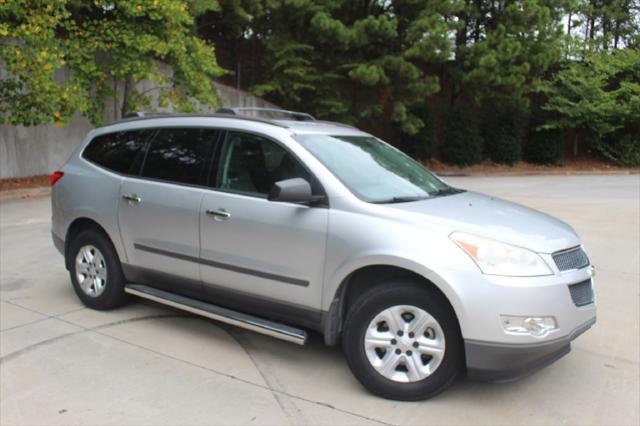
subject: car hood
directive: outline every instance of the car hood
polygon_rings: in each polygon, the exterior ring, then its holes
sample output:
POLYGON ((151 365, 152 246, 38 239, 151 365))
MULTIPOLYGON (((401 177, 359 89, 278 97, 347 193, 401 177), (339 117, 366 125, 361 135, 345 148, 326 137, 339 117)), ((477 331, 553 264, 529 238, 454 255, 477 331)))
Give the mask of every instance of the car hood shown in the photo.
POLYGON ((448 232, 460 231, 497 240, 533 250, 540 253, 550 253, 579 245, 580 241, 576 233, 568 224, 545 213, 508 201, 474 192, 463 192, 458 194, 437 197, 415 202, 389 204, 388 207, 395 210, 407 219, 411 218, 419 223, 444 229, 448 232))

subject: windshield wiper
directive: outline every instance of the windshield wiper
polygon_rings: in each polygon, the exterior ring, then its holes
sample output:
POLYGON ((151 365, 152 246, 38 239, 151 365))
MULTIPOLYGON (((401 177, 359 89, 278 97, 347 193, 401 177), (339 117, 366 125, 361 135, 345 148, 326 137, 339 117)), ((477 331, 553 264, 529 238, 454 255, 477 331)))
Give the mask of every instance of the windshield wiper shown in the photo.
POLYGON ((387 199, 373 201, 373 203, 378 204, 384 204, 399 203, 417 201, 423 200, 429 198, 429 196, 396 196, 398 197, 394 197, 387 199))
POLYGON ((447 187, 447 188, 440 189, 435 191, 429 192, 429 195, 433 197, 457 194, 465 191, 463 190, 451 187, 447 187))
POLYGON ((372 203, 379 204, 383 204, 400 203, 418 201, 423 200, 434 197, 450 195, 457 194, 466 191, 452 187, 448 187, 438 190, 429 192, 428 195, 420 196, 398 196, 386 199, 380 200, 372 201, 372 203))

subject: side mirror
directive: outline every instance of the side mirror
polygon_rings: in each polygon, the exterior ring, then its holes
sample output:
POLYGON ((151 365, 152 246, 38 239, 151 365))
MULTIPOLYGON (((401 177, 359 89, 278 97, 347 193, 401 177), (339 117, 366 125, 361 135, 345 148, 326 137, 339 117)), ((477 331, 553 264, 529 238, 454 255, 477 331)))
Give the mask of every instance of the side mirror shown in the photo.
POLYGON ((309 203, 313 201, 315 197, 312 194, 311 186, 309 182, 302 178, 295 178, 278 181, 274 183, 268 196, 269 201, 301 203, 309 203))

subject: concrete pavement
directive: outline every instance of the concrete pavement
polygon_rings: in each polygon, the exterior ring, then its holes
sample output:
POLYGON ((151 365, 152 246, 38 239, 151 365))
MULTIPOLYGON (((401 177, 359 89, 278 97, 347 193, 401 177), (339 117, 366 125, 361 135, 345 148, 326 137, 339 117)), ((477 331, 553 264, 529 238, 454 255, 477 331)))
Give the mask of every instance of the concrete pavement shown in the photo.
POLYGON ((49 230, 50 205, 47 197, 5 202, 0 205, 0 424, 514 424, 640 424, 640 175, 604 176, 467 177, 446 179, 458 187, 489 193, 545 211, 571 223, 580 235, 597 270, 598 324, 574 342, 572 352, 548 368, 515 383, 499 385, 478 383, 463 379, 435 399, 416 403, 387 401, 368 394, 350 374, 339 348, 324 348, 320 337, 312 334, 309 345, 301 347, 137 300, 120 310, 102 313, 85 309, 74 294, 61 257, 51 244, 49 230))

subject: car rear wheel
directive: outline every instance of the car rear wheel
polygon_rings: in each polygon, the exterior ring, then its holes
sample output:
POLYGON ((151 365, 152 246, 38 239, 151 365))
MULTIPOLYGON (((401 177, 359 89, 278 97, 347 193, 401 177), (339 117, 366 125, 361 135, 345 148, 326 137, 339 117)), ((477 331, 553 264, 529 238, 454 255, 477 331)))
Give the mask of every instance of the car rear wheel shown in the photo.
POLYGON ((351 308, 348 314, 343 335, 343 348, 349 365, 356 378, 370 391, 386 398, 401 400, 418 400, 430 398, 442 391, 452 383, 462 369, 464 361, 463 347, 457 321, 448 303, 440 293, 423 284, 403 281, 391 281, 373 288, 361 296, 351 308))
POLYGON ((80 232, 71 242, 68 255, 71 256, 70 269, 70 275, 74 290, 83 303, 90 308, 100 310, 107 310, 115 308, 126 302, 127 297, 124 291, 124 279, 120 263, 112 244, 104 234, 96 230, 91 229, 80 232))

